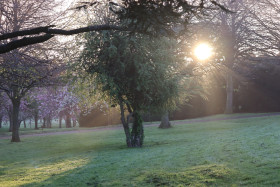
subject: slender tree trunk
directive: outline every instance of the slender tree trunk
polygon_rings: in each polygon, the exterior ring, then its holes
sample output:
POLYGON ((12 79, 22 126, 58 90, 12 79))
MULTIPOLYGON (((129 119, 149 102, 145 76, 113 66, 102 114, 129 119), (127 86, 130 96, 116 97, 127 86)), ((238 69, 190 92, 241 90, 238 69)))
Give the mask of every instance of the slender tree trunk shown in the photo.
POLYGON ((62 116, 59 115, 59 128, 62 128, 62 116))
POLYGON ((122 101, 119 101, 120 108, 121 114, 121 119, 123 126, 126 137, 126 141, 127 147, 132 147, 131 136, 131 135, 129 127, 129 115, 127 118, 127 122, 125 119, 124 109, 122 101))
POLYGON ((31 117, 29 123, 30 129, 31 127, 32 121, 31 117))
POLYGON ((125 116, 123 103, 121 98, 120 97, 119 102, 121 114, 121 119, 126 137, 126 141, 127 147, 142 147, 144 138, 143 122, 141 117, 139 113, 136 111, 132 112, 132 111, 129 105, 127 105, 128 109, 128 110, 130 113, 127 117, 127 119, 125 119, 125 116), (129 123, 131 115, 132 115, 134 119, 132 129, 130 133, 129 123))
POLYGON ((34 116, 35 130, 36 130, 40 129, 38 127, 38 112, 35 112, 34 116))
POLYGON ((46 126, 46 117, 43 118, 43 123, 42 128, 45 128, 46 126))
POLYGON ((18 122, 18 128, 22 127, 21 126, 22 121, 19 119, 18 122))
POLYGON ((161 120, 161 122, 159 128, 163 128, 164 129, 172 127, 171 126, 169 119, 169 114, 170 113, 166 112, 162 115, 161 120))
POLYGON ((2 121, 3 117, 4 116, 0 115, 0 128, 2 128, 2 121))
POLYGON ((9 107, 8 115, 9 119, 9 124, 10 124, 9 128, 9 132, 12 132, 13 125, 12 116, 12 107, 9 107))
POLYGON ((12 123, 12 119, 9 119, 9 124, 10 124, 9 128, 9 132, 12 132, 13 124, 12 123))
POLYGON ((133 114, 134 120, 131 133, 131 139, 132 147, 142 147, 144 138, 143 121, 140 114, 136 111, 135 110, 133 114))
POLYGON ((13 99, 12 102, 13 106, 12 113, 12 137, 11 142, 20 142, 19 131, 19 118, 18 120, 19 115, 20 99, 13 99))
POLYGON ((233 78, 231 74, 229 72, 226 76, 226 95, 227 93, 226 103, 225 114, 232 114, 233 112, 233 78))
POLYGON ((66 124, 66 128, 71 128, 71 118, 69 113, 66 113, 66 117, 65 122, 66 124))
POLYGON ((76 119, 72 119, 73 125, 73 127, 76 127, 76 119))
POLYGON ((26 127, 26 120, 23 120, 24 126, 25 129, 26 127))
POLYGON ((51 128, 52 125, 51 120, 52 120, 50 116, 50 114, 46 119, 46 126, 47 128, 51 128))

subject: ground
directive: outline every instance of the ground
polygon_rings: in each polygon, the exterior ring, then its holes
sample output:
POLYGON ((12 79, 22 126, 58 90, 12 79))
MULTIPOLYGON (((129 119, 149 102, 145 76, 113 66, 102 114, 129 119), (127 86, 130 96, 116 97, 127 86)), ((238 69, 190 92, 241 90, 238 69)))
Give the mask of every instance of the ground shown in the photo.
POLYGON ((209 121, 193 121, 186 124, 177 123, 173 128, 164 130, 150 125, 145 126, 145 139, 143 148, 133 149, 126 148, 123 130, 119 128, 70 134, 27 137, 22 138, 22 143, 10 143, 8 139, 0 139, 0 186, 207 186, 211 185, 216 186, 280 186, 280 124, 280 116, 266 116, 227 120, 209 121))

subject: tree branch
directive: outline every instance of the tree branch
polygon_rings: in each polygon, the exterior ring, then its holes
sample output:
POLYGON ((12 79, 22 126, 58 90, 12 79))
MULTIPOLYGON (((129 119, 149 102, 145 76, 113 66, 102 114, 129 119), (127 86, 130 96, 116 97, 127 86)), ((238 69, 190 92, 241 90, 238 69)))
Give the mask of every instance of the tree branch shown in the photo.
POLYGON ((50 34, 45 34, 45 35, 34 37, 23 38, 18 40, 13 41, 6 44, 0 45, 0 54, 2 54, 13 50, 18 48, 34 44, 39 43, 45 42, 55 36, 50 34))
POLYGON ((47 33, 49 28, 52 27, 54 27, 54 25, 50 25, 52 26, 39 27, 31 29, 29 29, 18 31, 13 32, 4 34, 2 35, 0 35, 0 41, 3 40, 14 38, 20 36, 25 36, 38 34, 43 33, 47 33))
POLYGON ((25 38, 12 41, 6 44, 4 44, 0 45, 0 54, 2 54, 18 48, 38 43, 41 43, 46 41, 50 39, 56 35, 72 35, 87 32, 94 31, 111 30, 128 31, 130 30, 126 28, 113 25, 97 25, 84 27, 70 30, 56 29, 49 28, 54 26, 52 24, 51 26, 41 27, 25 30, 13 32, 1 35, 0 36, 0 41, 9 39, 20 36, 25 36, 46 33, 45 35, 38 36, 25 38))

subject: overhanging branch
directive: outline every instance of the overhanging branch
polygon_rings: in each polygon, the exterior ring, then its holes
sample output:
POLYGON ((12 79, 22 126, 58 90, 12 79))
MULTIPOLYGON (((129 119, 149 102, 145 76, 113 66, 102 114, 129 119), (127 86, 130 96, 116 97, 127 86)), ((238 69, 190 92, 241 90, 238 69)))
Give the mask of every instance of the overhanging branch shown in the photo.
POLYGON ((17 31, 0 35, 0 41, 3 40, 9 39, 21 36, 25 36, 38 34, 43 33, 47 33, 49 28, 52 27, 54 27, 54 25, 50 25, 52 26, 40 27, 35 28, 31 29, 28 29, 20 31, 17 31))
POLYGON ((2 54, 13 50, 22 47, 38 43, 41 43, 46 41, 50 39, 56 35, 73 35, 86 32, 95 31, 110 30, 129 31, 129 29, 122 27, 111 25, 97 25, 79 28, 77 29, 68 30, 58 29, 51 29, 52 25, 51 26, 41 27, 25 30, 13 32, 1 35, 0 36, 0 41, 9 39, 21 36, 27 36, 45 33, 44 35, 37 36, 31 37, 27 37, 9 42, 5 44, 0 45, 0 54, 2 54))
POLYGON ((13 50, 18 48, 34 44, 39 43, 45 42, 55 36, 50 34, 45 34, 45 35, 33 37, 24 38, 17 40, 15 40, 6 44, 0 45, 0 54, 2 54, 13 50))

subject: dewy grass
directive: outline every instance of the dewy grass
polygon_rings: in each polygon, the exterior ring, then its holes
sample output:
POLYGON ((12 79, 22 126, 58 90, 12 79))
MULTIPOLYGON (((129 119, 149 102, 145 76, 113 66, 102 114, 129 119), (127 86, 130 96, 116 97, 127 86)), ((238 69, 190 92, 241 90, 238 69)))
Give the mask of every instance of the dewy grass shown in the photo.
POLYGON ((149 126, 145 127, 145 139, 143 148, 130 149, 126 148, 123 130, 111 130, 53 136, 55 135, 23 138, 21 143, 10 143, 10 140, 0 140, 0 186, 104 186, 233 186, 280 186, 280 116, 268 117, 197 123, 181 125, 176 125, 169 129, 161 129, 149 126))

